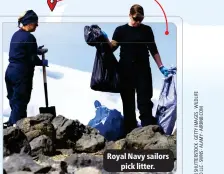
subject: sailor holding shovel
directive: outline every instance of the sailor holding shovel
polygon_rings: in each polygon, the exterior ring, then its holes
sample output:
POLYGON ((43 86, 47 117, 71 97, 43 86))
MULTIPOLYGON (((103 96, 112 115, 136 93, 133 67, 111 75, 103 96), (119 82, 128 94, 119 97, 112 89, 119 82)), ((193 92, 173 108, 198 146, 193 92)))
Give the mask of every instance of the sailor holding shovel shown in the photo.
POLYGON ((49 50, 43 48, 44 46, 37 47, 36 38, 30 33, 35 31, 38 24, 38 17, 36 13, 32 10, 27 10, 25 14, 18 19, 18 24, 19 30, 14 33, 11 39, 10 45, 9 58, 9 64, 6 70, 5 75, 5 79, 7 91, 7 98, 9 99, 9 103, 11 108, 11 113, 8 122, 4 123, 4 127, 14 126, 18 120, 27 117, 27 106, 30 100, 32 88, 32 84, 35 66, 48 66, 48 60, 41 60, 37 55, 42 55, 49 50), (22 27, 19 26, 22 22, 22 27))

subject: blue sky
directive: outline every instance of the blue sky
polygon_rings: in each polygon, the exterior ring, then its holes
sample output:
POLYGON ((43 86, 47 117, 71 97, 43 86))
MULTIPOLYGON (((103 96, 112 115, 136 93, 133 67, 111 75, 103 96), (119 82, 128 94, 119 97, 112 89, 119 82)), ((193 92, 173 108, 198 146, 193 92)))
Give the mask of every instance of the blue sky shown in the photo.
MULTIPOLYGON (((34 34, 37 40, 38 45, 45 45, 45 47, 49 49, 49 51, 46 56, 50 63, 56 64, 76 69, 83 71, 91 72, 92 70, 96 49, 86 44, 84 37, 84 26, 94 24, 92 23, 40 23, 39 26, 34 34)), ((168 67, 172 65, 176 67, 176 26, 170 22, 169 26, 169 30, 170 34, 168 36, 164 34, 165 28, 165 23, 144 23, 151 26, 153 30, 155 37, 156 42, 163 61, 164 65, 168 67)), ((8 53, 9 49, 9 43, 12 35, 17 29, 17 23, 5 23, 3 26, 3 51, 8 53)), ((153 77, 153 83, 155 88, 161 89, 162 81, 163 76, 158 69, 152 57, 150 59, 153 77)), ((108 35, 110 40, 116 27, 125 23, 94 23, 101 27, 108 35)), ((114 53, 118 60, 119 58, 119 49, 114 53)))

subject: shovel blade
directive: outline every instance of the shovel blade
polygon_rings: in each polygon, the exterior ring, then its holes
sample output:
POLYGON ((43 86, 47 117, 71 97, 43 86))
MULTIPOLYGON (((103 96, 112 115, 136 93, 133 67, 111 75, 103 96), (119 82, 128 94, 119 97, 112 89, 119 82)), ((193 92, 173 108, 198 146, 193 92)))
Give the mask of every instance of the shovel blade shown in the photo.
POLYGON ((56 116, 56 111, 55 106, 50 106, 52 107, 40 107, 39 110, 41 114, 47 114, 45 113, 52 114, 55 118, 56 116))

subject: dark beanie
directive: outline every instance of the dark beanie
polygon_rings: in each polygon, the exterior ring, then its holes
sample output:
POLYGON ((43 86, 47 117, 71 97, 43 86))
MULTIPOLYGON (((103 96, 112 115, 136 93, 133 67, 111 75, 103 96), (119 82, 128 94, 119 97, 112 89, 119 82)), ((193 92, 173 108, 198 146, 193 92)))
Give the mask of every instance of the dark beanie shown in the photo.
POLYGON ((28 24, 34 23, 38 23, 38 17, 36 13, 32 10, 29 10, 25 12, 25 14, 18 19, 18 24, 19 26, 21 22, 24 26, 28 24))

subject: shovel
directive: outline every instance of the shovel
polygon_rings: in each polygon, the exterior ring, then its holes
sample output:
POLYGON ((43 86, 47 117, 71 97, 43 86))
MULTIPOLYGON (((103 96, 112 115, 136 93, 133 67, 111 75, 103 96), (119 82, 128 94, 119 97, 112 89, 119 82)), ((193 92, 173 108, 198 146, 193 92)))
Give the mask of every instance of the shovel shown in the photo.
MULTIPOLYGON (((56 116, 56 111, 55 106, 53 106, 49 107, 48 104, 48 96, 47 83, 46 72, 46 68, 47 67, 43 66, 43 75, 44 85, 45 99, 46 107, 40 107, 39 110, 41 114, 45 113, 52 114, 55 119, 56 116)), ((45 60, 45 54, 42 55, 42 60, 45 60)))

